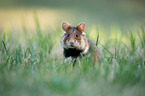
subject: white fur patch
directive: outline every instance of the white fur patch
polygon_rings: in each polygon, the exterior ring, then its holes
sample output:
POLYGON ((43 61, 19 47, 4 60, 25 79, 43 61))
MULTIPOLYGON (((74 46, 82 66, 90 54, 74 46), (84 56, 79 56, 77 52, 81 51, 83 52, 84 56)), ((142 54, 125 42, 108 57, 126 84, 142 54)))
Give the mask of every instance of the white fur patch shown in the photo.
POLYGON ((88 52, 89 46, 87 46, 83 52, 82 53, 82 54, 86 54, 88 52))
POLYGON ((81 43, 81 49, 84 49, 86 44, 85 43, 84 38, 82 36, 81 41, 82 45, 81 43))
POLYGON ((81 33, 84 35, 86 35, 86 33, 84 32, 81 33))
POLYGON ((68 48, 67 47, 64 43, 64 40, 65 36, 64 35, 61 39, 61 43, 64 48, 68 48))
POLYGON ((66 45, 69 46, 70 44, 68 40, 66 40, 66 45))

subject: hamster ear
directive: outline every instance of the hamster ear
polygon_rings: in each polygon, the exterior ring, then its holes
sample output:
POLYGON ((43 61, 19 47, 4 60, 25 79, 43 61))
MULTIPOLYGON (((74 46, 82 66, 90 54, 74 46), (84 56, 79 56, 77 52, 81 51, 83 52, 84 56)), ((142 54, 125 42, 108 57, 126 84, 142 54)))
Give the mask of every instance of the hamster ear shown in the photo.
POLYGON ((79 31, 84 32, 86 27, 86 24, 83 22, 79 24, 75 27, 79 30, 79 31))
POLYGON ((65 32, 66 31, 71 28, 71 25, 69 23, 65 22, 62 23, 62 28, 65 32))

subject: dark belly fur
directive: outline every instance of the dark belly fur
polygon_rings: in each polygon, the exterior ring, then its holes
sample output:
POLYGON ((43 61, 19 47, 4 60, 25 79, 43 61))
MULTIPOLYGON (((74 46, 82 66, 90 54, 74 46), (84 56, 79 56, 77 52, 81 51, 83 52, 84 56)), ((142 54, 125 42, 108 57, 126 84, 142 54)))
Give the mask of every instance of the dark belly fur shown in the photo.
POLYGON ((64 52, 63 53, 65 57, 70 57, 70 56, 74 58, 75 58, 79 57, 81 52, 82 52, 82 50, 78 50, 74 48, 65 49, 64 47, 64 52))

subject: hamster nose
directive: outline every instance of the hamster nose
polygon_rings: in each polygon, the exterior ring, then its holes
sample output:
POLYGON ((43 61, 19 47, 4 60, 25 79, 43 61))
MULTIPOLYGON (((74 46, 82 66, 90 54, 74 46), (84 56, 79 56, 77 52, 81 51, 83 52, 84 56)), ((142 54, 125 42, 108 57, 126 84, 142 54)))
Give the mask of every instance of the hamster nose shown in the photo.
POLYGON ((69 41, 71 45, 74 44, 74 40, 69 40, 69 41))

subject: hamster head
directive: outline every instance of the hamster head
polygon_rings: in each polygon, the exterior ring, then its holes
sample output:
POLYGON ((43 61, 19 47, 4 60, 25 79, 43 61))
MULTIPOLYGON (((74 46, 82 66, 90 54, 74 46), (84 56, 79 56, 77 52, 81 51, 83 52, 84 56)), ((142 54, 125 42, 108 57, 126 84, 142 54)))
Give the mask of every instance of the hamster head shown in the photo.
POLYGON ((69 24, 70 23, 65 22, 62 24, 62 28, 64 32, 64 35, 61 40, 61 43, 63 47, 64 48, 68 49, 69 48, 73 48, 81 50, 85 49, 87 41, 85 35, 84 30, 85 32, 86 24, 85 23, 81 23, 74 27, 69 24))

